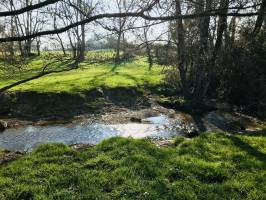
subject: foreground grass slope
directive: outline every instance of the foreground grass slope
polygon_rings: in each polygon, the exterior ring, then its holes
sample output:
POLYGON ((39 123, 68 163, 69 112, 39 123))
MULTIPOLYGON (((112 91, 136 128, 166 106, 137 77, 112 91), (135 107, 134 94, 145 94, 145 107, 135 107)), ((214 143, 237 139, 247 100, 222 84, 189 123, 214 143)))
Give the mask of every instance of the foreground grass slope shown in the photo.
POLYGON ((253 135, 232 135, 208 133, 204 133, 200 137, 189 140, 180 137, 176 139, 176 146, 159 148, 147 140, 138 140, 119 138, 113 138, 103 142, 95 147, 78 151, 73 150, 69 147, 59 144, 40 146, 36 151, 0 168, 0 199, 76 199, 161 199, 242 199, 266 199, 266 143, 265 132, 253 135))
MULTIPOLYGON (((66 70, 65 72, 53 73, 17 86, 11 89, 15 91, 55 92, 56 93, 61 92, 76 93, 99 87, 108 87, 112 88, 117 87, 140 87, 146 84, 152 86, 158 84, 164 76, 162 72, 163 67, 155 64, 151 71, 148 70, 148 64, 145 58, 138 58, 134 59, 132 62, 123 63, 120 65, 113 71, 114 64, 111 62, 107 62, 92 64, 86 61, 80 64, 78 69, 71 69, 70 63, 58 62, 52 65, 46 70, 66 70)), ((36 58, 29 60, 25 66, 20 70, 11 66, 1 71, 1 66, 0 69, 0 88, 24 79, 34 76, 43 71, 43 66, 49 62, 45 56, 36 58)))

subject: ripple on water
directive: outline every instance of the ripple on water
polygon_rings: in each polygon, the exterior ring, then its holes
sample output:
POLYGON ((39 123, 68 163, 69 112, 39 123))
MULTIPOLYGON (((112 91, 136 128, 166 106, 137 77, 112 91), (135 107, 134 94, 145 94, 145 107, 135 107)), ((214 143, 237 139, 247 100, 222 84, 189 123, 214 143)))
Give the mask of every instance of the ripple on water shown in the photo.
POLYGON ((154 138, 167 138, 171 137, 180 133, 175 127, 176 123, 172 122, 167 116, 161 115, 160 116, 148 118, 142 121, 145 123, 139 123, 117 124, 112 125, 98 124, 80 124, 49 126, 44 127, 38 126, 31 126, 15 129, 8 129, 2 134, 0 134, 0 148, 9 150, 24 151, 31 151, 39 145, 49 143, 79 144, 91 144, 93 145, 111 137, 122 136, 122 137, 143 138, 147 137, 154 138))

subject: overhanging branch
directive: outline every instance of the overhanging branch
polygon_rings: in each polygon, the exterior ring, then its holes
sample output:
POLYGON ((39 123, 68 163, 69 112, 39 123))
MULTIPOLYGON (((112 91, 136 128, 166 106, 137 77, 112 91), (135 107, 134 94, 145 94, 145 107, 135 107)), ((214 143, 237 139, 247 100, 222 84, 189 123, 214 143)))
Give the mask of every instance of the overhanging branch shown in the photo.
MULTIPOLYGON (((21 41, 41 36, 49 35, 58 34, 65 32, 75 27, 85 24, 87 24, 96 20, 102 19, 105 18, 112 18, 117 17, 121 18, 128 17, 138 17, 151 21, 161 20, 162 21, 169 21, 179 19, 192 19, 209 16, 219 16, 224 15, 219 12, 215 11, 216 12, 208 11, 210 12, 197 13, 195 14, 167 16, 163 16, 155 17, 146 15, 142 12, 138 12, 118 13, 111 13, 101 14, 89 17, 85 19, 61 28, 52 30, 42 31, 31 34, 32 35, 20 36, 12 37, 0 38, 0 43, 4 42, 21 41)), ((262 14, 257 12, 247 13, 232 13, 234 12, 225 14, 227 16, 247 17, 256 16, 260 14, 262 14)))
POLYGON ((36 4, 27 6, 27 7, 22 8, 17 10, 9 11, 0 12, 0 17, 5 17, 18 15, 23 13, 38 9, 39 8, 49 5, 53 4, 62 0, 46 0, 46 1, 36 4))

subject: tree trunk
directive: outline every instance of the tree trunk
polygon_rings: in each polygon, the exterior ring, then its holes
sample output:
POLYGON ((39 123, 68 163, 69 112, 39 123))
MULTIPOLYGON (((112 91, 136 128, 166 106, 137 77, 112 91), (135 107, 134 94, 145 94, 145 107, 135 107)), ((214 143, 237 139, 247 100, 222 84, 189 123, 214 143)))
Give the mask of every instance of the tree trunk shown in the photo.
POLYGON ((217 37, 211 59, 208 65, 207 78, 203 90, 203 96, 205 97, 207 93, 208 89, 213 77, 216 64, 217 57, 222 45, 223 39, 223 35, 225 31, 227 28, 227 17, 226 15, 228 11, 229 4, 229 0, 220 0, 220 4, 221 14, 219 17, 218 28, 217 33, 217 37))
POLYGON ((76 59, 77 55, 76 50, 76 45, 73 43, 70 32, 68 30, 67 32, 68 36, 71 48, 72 49, 72 53, 73 59, 76 59))
MULTIPOLYGON (((26 37, 28 34, 29 36, 31 32, 32 20, 32 16, 31 11, 30 11, 26 13, 26 25, 25 29, 26 27, 25 33, 26 31, 26 37)), ((31 54, 31 49, 32 41, 33 40, 29 39, 25 41, 24 50, 24 55, 26 56, 30 56, 31 54)), ((26 6, 28 6, 32 4, 32 2, 28 0, 26 0, 26 6)))
POLYGON ((152 69, 153 63, 153 59, 150 45, 148 37, 148 31, 149 29, 147 21, 145 21, 145 26, 147 26, 143 29, 144 35, 145 44, 146 48, 146 52, 148 60, 149 66, 148 70, 150 71, 152 69))
POLYGON ((120 62, 120 54, 121 40, 122 32, 123 31, 119 30, 118 35, 116 49, 115 64, 116 65, 118 65, 120 62))
POLYGON ((37 38, 36 43, 37 43, 36 48, 37 46, 37 55, 40 56, 41 55, 40 44, 41 43, 40 38, 37 38))
MULTIPOLYGON (((55 35, 57 35, 61 48, 63 52, 63 55, 66 56, 66 52, 63 41, 62 40, 62 39, 58 33, 55 35)), ((56 31, 57 27, 57 19, 55 14, 54 16, 54 28, 56 31)), ((58 9, 56 4, 55 11, 58 12, 58 9)))
POLYGON ((266 0, 262 0, 262 2, 259 12, 260 13, 257 18, 255 26, 253 31, 253 35, 256 36, 260 31, 263 24, 264 19, 265 20, 266 4, 266 0))
MULTIPOLYGON (((207 61, 209 53, 209 47, 208 43, 209 33, 210 16, 206 16, 208 17, 203 17, 199 19, 198 26, 200 38, 199 41, 199 52, 196 59, 196 72, 195 77, 193 94, 193 98, 198 101, 203 101, 205 97, 204 96, 204 86, 206 81, 207 67, 207 61)), ((206 0, 206 2, 203 0, 198 0, 197 2, 196 11, 197 13, 206 12, 210 10, 211 10, 212 0, 206 0), (206 6, 206 9, 203 8, 206 6)))
POLYGON ((229 27, 229 32, 228 30, 229 34, 229 40, 226 42, 228 42, 227 47, 229 47, 229 48, 233 46, 235 42, 236 28, 236 17, 232 17, 229 27))
POLYGON ((66 56, 66 51, 62 40, 59 34, 57 34, 58 39, 62 50, 63 51, 63 55, 66 56))
POLYGON ((30 56, 31 54, 31 49, 32 43, 31 39, 27 40, 26 39, 24 46, 24 55, 26 56, 30 56))
POLYGON ((84 61, 85 59, 85 25, 81 25, 81 39, 80 43, 81 43, 79 47, 79 61, 84 61))
MULTIPOLYGON (((80 32, 81 30, 81 38, 79 38, 78 43, 79 43, 78 48, 78 61, 84 61, 85 59, 85 25, 83 24, 79 27, 81 28, 80 32)), ((78 0, 78 6, 81 10, 83 9, 82 2, 81 0, 78 0)), ((84 20, 84 17, 82 13, 79 13, 79 16, 80 20, 84 20)), ((79 37, 79 35, 76 36, 79 37)))
MULTIPOLYGON (((176 31, 177 37, 176 35, 177 41, 177 46, 178 68, 180 75, 182 87, 183 91, 185 96, 187 96, 189 92, 188 93, 187 80, 186 74, 185 57, 185 53, 184 34, 184 28, 182 19, 178 19, 176 22, 176 31)), ((176 14, 177 16, 182 14, 181 11, 181 5, 180 0, 176 0, 175 3, 176 14)))
POLYGON ((23 48, 22 43, 21 41, 18 42, 20 54, 22 56, 24 56, 24 52, 23 48))
POLYGON ((150 45, 147 41, 146 46, 146 51, 148 59, 149 67, 148 71, 149 70, 150 72, 153 66, 153 60, 151 50, 150 45))
MULTIPOLYGON (((11 26, 11 37, 14 37, 14 18, 15 17, 11 16, 11 24, 10 22, 11 26)), ((11 42, 10 50, 10 54, 12 60, 14 56, 14 42, 11 42)), ((13 0, 10 0, 10 11, 13 11, 13 0)))

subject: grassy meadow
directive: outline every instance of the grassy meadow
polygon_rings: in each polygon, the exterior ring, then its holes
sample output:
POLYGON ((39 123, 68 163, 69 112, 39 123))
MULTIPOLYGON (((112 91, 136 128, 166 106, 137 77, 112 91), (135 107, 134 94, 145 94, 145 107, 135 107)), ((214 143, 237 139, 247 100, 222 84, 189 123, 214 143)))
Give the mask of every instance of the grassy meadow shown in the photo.
MULTIPOLYGON (((62 92, 77 93, 94 88, 101 87, 108 87, 113 88, 118 87, 140 87, 144 85, 148 85, 153 86, 160 83, 161 80, 164 76, 162 72, 163 67, 155 64, 151 71, 148 70, 148 63, 146 62, 146 58, 138 57, 130 62, 123 62, 113 71, 114 64, 111 62, 105 62, 93 64, 89 62, 82 62, 77 69, 74 68, 69 70, 69 63, 63 62, 57 62, 52 64, 47 70, 66 70, 65 72, 53 73, 17 86, 11 89, 11 91, 24 91, 47 92, 56 92, 54 93, 62 92)), ((20 69, 11 66, 7 67, 5 71, 0 69, 0 88, 21 80, 32 77, 42 72, 43 66, 52 61, 50 61, 48 56, 44 54, 43 56, 26 61, 25 65, 20 69)), ((107 58, 112 58, 113 54, 112 52, 91 52, 87 54, 86 60, 102 59, 102 57, 107 58)))
POLYGON ((196 138, 189 140, 182 137, 177 137, 173 146, 159 148, 147 140, 139 140, 120 138, 109 139, 94 147, 83 150, 74 150, 67 146, 59 144, 42 145, 32 153, 0 167, 0 199, 6 200, 37 199, 62 199, 66 200, 93 199, 130 199, 171 200, 200 199, 204 200, 243 199, 255 199, 259 200, 266 199, 266 146, 265 131, 251 135, 230 135, 223 133, 205 133, 196 138))

